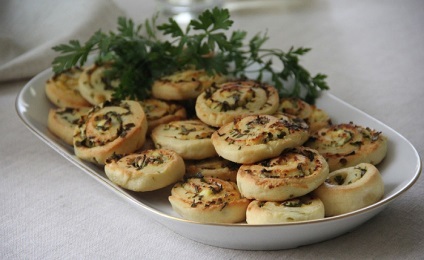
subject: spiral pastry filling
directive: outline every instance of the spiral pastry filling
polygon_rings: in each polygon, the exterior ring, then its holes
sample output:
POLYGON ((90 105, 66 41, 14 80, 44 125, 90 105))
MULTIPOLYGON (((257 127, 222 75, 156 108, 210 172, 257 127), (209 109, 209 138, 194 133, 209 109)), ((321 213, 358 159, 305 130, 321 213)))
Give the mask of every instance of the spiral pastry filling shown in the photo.
POLYGON ((305 145, 314 149, 315 149, 325 157, 329 163, 330 171, 334 171, 341 168, 353 166, 363 162, 371 163, 375 165, 381 162, 387 154, 387 138, 380 132, 369 128, 356 125, 350 123, 348 124, 341 124, 323 128, 311 136, 311 137, 305 145))
POLYGON ((185 176, 189 178, 199 176, 207 176, 222 179, 227 181, 231 181, 236 182, 236 177, 238 169, 240 165, 219 157, 210 158, 201 160, 189 160, 185 161, 186 165, 186 172, 185 176))
POLYGON ((217 153, 225 159, 241 164, 254 163, 264 159, 271 158, 280 154, 284 149, 298 146, 303 144, 309 138, 308 126, 303 120, 283 114, 273 115, 252 115, 237 119, 223 126, 212 135, 212 142, 217 153))
POLYGON ((105 75, 105 71, 110 67, 106 64, 102 65, 98 64, 94 64, 89 67, 84 69, 79 79, 79 86, 78 88, 81 94, 89 103, 93 105, 97 105, 106 101, 111 100, 116 88, 119 86, 120 82, 119 80, 109 80, 105 75))
POLYGON ((64 108, 50 109, 49 112, 47 124, 48 129, 62 140, 68 144, 73 145, 73 140, 74 130, 82 116, 87 114, 90 109, 87 107, 83 107, 81 108, 64 108))
POLYGON ((207 177, 200 177, 198 178, 189 178, 182 182, 175 184, 171 191, 171 196, 169 196, 169 200, 175 212, 176 212, 184 218, 190 220, 205 223, 235 223, 244 221, 246 217, 246 209, 250 201, 242 197, 235 183, 222 180, 217 178, 207 177))
POLYGON ((145 143, 147 128, 147 121, 143 110, 140 104, 136 101, 122 101, 118 102, 113 101, 106 102, 94 107, 87 115, 82 117, 75 131, 73 141, 75 153, 79 158, 100 164, 105 164, 106 159, 114 153, 119 154, 127 154, 133 152, 141 147, 145 143))
POLYGON ((172 151, 163 149, 158 149, 156 150, 145 150, 137 153, 133 153, 122 157, 117 156, 116 154, 107 160, 105 167, 105 172, 109 179, 120 186, 133 191, 143 192, 156 190, 167 186, 181 180, 185 172, 185 167, 183 159, 179 155, 172 151))
POLYGON ((249 199, 254 199, 264 201, 281 201, 302 196, 310 192, 315 189, 323 183, 329 174, 329 170, 328 165, 324 158, 316 151, 312 149, 304 147, 295 147, 297 148, 287 149, 280 155, 271 159, 265 160, 255 164, 243 165, 239 168, 237 175, 237 184, 240 191, 243 196, 249 199))
POLYGON ((160 100, 156 99, 147 99, 139 102, 142 106, 147 118, 149 130, 150 133, 156 126, 174 121, 186 119, 186 111, 184 107, 180 105, 160 100))
POLYGON ((71 108, 90 107, 91 105, 81 94, 78 88, 78 81, 82 72, 82 69, 78 67, 74 67, 59 74, 55 74, 54 76, 47 80, 45 87, 45 91, 46 95, 51 102, 57 106, 63 108, 71 108))
POLYGON ((324 183, 314 191, 314 194, 320 198, 324 204, 326 216, 333 216, 351 212, 370 205, 379 201, 382 197, 384 193, 384 184, 379 171, 374 165, 367 163, 360 163, 358 165, 341 169, 331 172, 324 183))
POLYGON ((278 110, 280 112, 296 116, 306 121, 312 114, 313 110, 313 107, 309 104, 297 98, 284 98, 280 99, 280 104, 278 110))
POLYGON ((174 121, 166 124, 162 124, 153 129, 151 137, 157 148, 164 148, 176 151, 181 156, 185 159, 189 159, 198 160, 213 157, 217 155, 210 138, 215 129, 205 124, 199 120, 183 120, 181 121, 174 121))
POLYGON ((254 114, 272 114, 277 110, 279 99, 277 90, 272 86, 266 84, 253 81, 236 81, 224 83, 216 87, 209 88, 197 98, 195 107, 196 113, 200 120, 212 126, 219 127, 233 120, 237 117, 254 114))
POLYGON ((194 70, 191 69, 187 70, 183 70, 157 80, 153 84, 152 89, 152 93, 153 97, 165 100, 184 100, 196 98, 204 91, 213 85, 222 83, 225 81, 225 77, 221 75, 216 74, 210 75, 204 70, 194 70))
POLYGON ((328 114, 324 110, 320 109, 313 105, 311 105, 300 99, 296 98, 281 98, 279 107, 277 111, 287 114, 293 115, 302 119, 308 124, 310 128, 310 132, 313 133, 320 129, 332 125, 331 120, 328 114))
POLYGON ((249 224, 274 224, 295 222, 322 219, 325 214, 324 205, 318 197, 308 194, 303 196, 283 201, 275 202, 261 201, 255 200, 250 203, 247 209, 246 216, 246 222, 249 224))

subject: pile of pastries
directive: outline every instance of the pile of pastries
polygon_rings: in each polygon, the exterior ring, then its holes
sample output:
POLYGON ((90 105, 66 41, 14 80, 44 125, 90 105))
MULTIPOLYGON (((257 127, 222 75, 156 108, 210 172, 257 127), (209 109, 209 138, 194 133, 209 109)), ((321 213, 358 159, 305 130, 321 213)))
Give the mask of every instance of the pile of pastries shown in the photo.
POLYGON ((184 70, 155 81, 152 87, 151 98, 144 100, 115 100, 112 95, 121 82, 108 80, 105 76, 106 65, 93 64, 84 68, 74 68, 51 77, 46 83, 45 89, 47 97, 55 106, 48 114, 48 128, 56 136, 73 147, 77 157, 103 167, 106 175, 112 182, 130 191, 145 192, 161 189, 172 185, 169 201, 174 211, 187 220, 208 223, 226 223, 271 224, 313 220, 348 213, 375 203, 384 196, 384 184, 377 166, 387 154, 387 139, 382 133, 368 127, 351 123, 333 124, 328 113, 317 107, 295 98, 280 98, 275 87, 269 84, 246 79, 240 80, 229 79, 222 75, 211 75, 201 70, 184 70))

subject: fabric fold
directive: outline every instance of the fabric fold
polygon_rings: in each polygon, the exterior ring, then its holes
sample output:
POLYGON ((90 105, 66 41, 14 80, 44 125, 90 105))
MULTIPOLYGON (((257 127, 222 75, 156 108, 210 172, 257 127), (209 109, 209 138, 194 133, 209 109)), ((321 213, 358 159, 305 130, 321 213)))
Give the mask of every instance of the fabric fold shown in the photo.
POLYGON ((75 39, 84 42, 94 33, 100 29, 105 32, 116 29, 117 23, 118 16, 124 16, 124 12, 111 0, 75 0, 71 1, 61 0, 43 0, 39 1, 25 0, 6 0, 1 3, 2 7, 0 13, 0 47, 0 82, 31 77, 44 70, 50 67, 53 60, 58 54, 51 48, 59 44, 67 43, 71 40, 75 39))

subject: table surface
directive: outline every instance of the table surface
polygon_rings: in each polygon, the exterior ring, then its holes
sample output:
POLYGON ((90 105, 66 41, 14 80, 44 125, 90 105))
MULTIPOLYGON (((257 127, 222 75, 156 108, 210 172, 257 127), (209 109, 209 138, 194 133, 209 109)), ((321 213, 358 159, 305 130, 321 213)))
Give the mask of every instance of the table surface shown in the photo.
MULTIPOLYGON (((424 228, 422 224, 424 188, 423 178, 419 178, 415 185, 374 218, 349 233, 327 241, 293 249, 278 251, 247 251, 218 248, 198 243, 182 237, 148 217, 63 158, 31 133, 18 118, 14 105, 17 94, 28 80, 0 82, 0 114, 3 121, 0 125, 0 209, 0 259, 100 258, 113 259, 126 257, 130 259, 185 258, 224 259, 345 258, 420 259, 424 253, 424 228)), ((287 50, 292 46, 309 47, 313 50, 301 59, 302 64, 314 74, 319 72, 327 74, 331 93, 381 121, 391 127, 409 140, 422 156, 424 152, 423 128, 424 66, 424 1, 412 1, 381 0, 355 1, 306 0, 286 1, 234 1, 225 3, 232 13, 234 28, 246 30, 250 35, 267 30, 270 38, 266 46, 287 50)), ((138 22, 150 17, 155 11, 154 1, 115 1, 128 15, 138 22)))

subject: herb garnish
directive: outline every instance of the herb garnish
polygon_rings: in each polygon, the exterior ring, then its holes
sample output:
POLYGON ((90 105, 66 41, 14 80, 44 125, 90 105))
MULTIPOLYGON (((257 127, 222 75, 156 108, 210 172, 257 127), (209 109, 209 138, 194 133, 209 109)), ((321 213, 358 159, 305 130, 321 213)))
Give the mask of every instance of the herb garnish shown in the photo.
POLYGON ((61 54, 53 60, 52 64, 54 73, 63 72, 75 66, 84 66, 90 54, 97 53, 96 62, 100 64, 105 63, 111 63, 111 68, 106 71, 106 76, 109 81, 119 79, 120 83, 114 94, 114 98, 123 99, 130 98, 145 99, 149 97, 152 84, 154 80, 182 69, 194 68, 199 69, 204 69, 210 73, 219 73, 240 78, 246 77, 251 72, 257 73, 256 80, 261 81, 266 75, 270 75, 271 82, 279 91, 281 97, 298 97, 308 102, 312 103, 321 91, 329 88, 325 80, 327 75, 319 74, 313 76, 299 64, 299 57, 309 52, 310 48, 290 48, 288 52, 277 49, 268 49, 263 47, 264 43, 269 39, 268 35, 259 33, 249 40, 246 40, 247 32, 238 30, 234 31, 228 36, 226 34, 233 23, 228 9, 216 8, 202 12, 197 19, 193 19, 184 30, 171 17, 167 23, 157 26, 157 15, 136 26, 132 20, 123 17, 119 17, 117 32, 105 33, 99 30, 86 42, 82 44, 77 40, 72 40, 67 44, 61 44, 52 48, 61 54), (276 69, 272 60, 279 62, 282 69, 276 69), (162 40, 163 36, 172 36, 172 40, 162 40))

